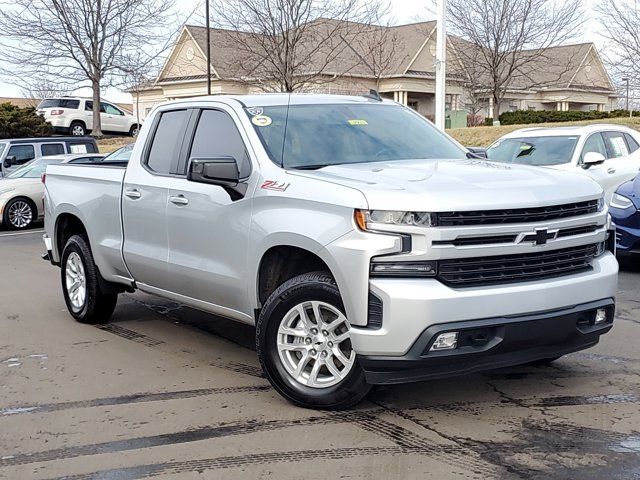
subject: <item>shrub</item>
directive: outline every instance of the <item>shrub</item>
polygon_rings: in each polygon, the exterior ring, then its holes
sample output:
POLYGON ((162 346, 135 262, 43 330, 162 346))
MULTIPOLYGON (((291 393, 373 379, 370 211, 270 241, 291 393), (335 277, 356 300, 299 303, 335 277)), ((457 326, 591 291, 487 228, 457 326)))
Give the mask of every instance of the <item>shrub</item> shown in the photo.
MULTIPOLYGON (((509 125, 532 124, 562 122, 572 121, 595 120, 625 117, 629 117, 629 111, 625 110, 615 110, 610 112, 592 111, 578 111, 574 110, 566 111, 559 111, 551 110, 547 111, 523 110, 519 110, 511 112, 506 112, 500 115, 500 121, 502 125, 509 125)), ((640 116, 640 112, 633 112, 634 116, 640 116)))
POLYGON ((485 124, 485 120, 483 116, 479 115, 468 114, 467 119, 467 126, 470 127, 474 127, 481 126, 485 124))
POLYGON ((53 133, 53 129, 51 125, 44 120, 44 118, 37 114, 34 107, 20 108, 8 103, 0 104, 0 139, 7 138, 16 138, 49 136, 53 133))
POLYGON ((484 122, 485 126, 493 126, 494 120, 492 117, 487 117, 484 122))

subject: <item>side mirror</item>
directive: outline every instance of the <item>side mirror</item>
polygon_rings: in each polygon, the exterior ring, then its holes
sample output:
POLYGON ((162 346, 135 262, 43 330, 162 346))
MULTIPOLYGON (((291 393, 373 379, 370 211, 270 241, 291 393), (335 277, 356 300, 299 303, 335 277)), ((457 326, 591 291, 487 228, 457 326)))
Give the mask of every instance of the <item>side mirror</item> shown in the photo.
POLYGON ((4 161, 3 164, 5 168, 9 168, 15 164, 17 164, 17 160, 16 156, 7 156, 4 161))
POLYGON ((595 165, 599 165, 605 162, 606 158, 600 153, 596 152, 587 152, 584 156, 582 162, 582 166, 584 169, 588 169, 595 165))
POLYGON ((486 148, 478 147, 469 147, 467 148, 468 152, 468 155, 466 155, 470 158, 488 158, 487 155, 487 150, 486 148))
POLYGON ((187 177, 190 181, 215 185, 226 187, 236 187, 240 181, 238 165, 236 159, 232 157, 226 156, 225 157, 205 158, 193 158, 190 163, 187 177))

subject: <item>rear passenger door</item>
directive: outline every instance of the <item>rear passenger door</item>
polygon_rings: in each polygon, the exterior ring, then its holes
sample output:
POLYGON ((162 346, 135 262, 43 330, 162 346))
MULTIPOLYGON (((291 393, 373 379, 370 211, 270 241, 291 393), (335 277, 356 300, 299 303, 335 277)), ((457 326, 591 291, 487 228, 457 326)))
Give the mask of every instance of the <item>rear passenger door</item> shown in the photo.
POLYGON ((221 109, 201 109, 192 121, 192 133, 188 134, 190 141, 185 150, 185 161, 180 166, 169 190, 167 210, 171 291, 194 300, 194 305, 207 308, 215 313, 246 321, 250 312, 247 290, 247 249, 252 206, 250 198, 234 195, 220 186, 189 181, 186 176, 190 160, 226 157, 234 157, 238 163, 240 177, 250 183, 252 167, 243 130, 235 118, 235 112, 221 109))
POLYGON ((164 290, 170 290, 172 285, 167 261, 169 253, 167 223, 167 200, 170 186, 175 180, 174 172, 177 167, 188 122, 193 111, 187 109, 171 109, 160 112, 155 118, 152 131, 145 145, 140 162, 132 162, 127 169, 123 186, 122 211, 124 235, 123 253, 125 262, 134 279, 140 284, 164 290))

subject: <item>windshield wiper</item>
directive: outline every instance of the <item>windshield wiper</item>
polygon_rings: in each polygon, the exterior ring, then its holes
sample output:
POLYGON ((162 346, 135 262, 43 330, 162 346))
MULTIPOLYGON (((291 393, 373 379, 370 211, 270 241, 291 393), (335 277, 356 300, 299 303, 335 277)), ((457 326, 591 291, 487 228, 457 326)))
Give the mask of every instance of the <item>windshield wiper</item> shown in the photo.
POLYGON ((319 164, 317 165, 304 165, 292 167, 290 168, 297 170, 318 170, 326 167, 330 165, 324 164, 319 164))

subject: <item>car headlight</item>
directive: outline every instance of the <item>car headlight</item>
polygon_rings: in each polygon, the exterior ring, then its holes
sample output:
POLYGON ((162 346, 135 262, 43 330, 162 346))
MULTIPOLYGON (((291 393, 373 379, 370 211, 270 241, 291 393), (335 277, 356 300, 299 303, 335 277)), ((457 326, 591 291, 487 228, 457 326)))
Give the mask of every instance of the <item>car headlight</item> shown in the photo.
POLYGON ((424 212, 409 212, 397 211, 375 210, 370 211, 360 210, 355 210, 355 219, 359 228, 365 231, 373 231, 378 230, 387 226, 407 226, 432 227, 432 214, 424 212))
POLYGON ((634 206, 633 201, 628 198, 622 195, 616 193, 614 194, 610 203, 611 207, 623 210, 634 206))
POLYGON ((606 204, 604 195, 598 199, 598 212, 600 212, 604 210, 606 204))

